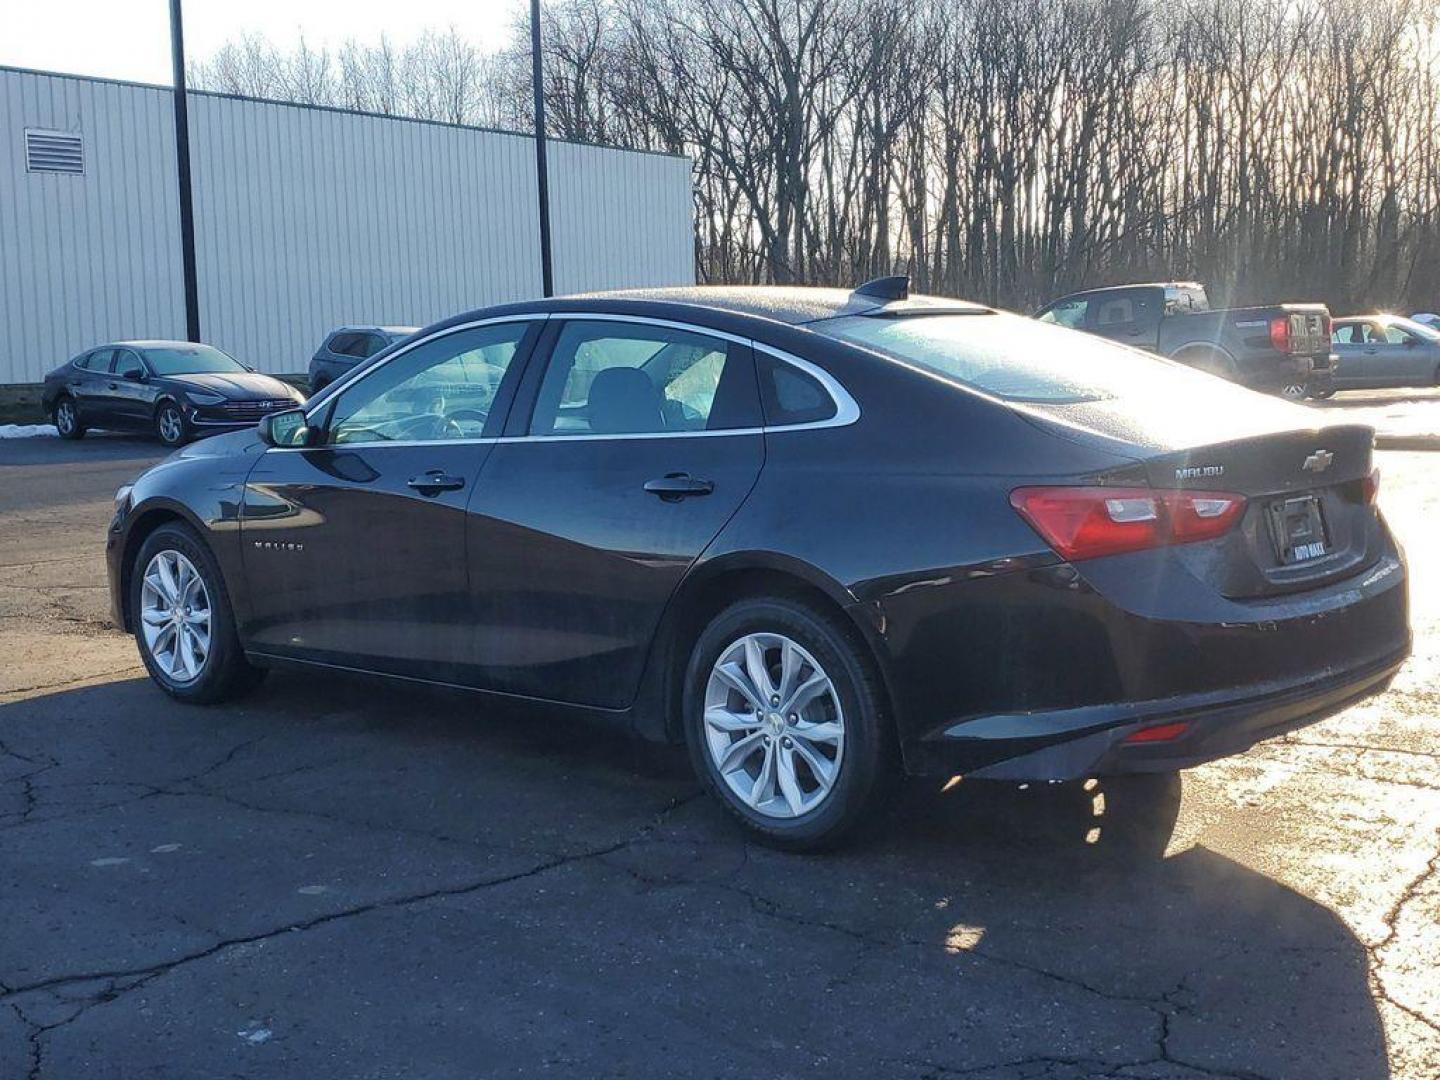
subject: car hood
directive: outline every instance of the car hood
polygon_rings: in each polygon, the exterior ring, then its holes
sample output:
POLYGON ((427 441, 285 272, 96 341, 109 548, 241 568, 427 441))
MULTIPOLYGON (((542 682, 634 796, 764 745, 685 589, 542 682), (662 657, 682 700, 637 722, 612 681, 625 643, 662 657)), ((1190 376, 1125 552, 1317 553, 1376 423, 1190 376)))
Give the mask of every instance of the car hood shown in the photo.
POLYGON ((163 380, 184 389, 191 389, 224 395, 230 401, 295 399, 293 388, 279 379, 264 374, 244 372, 240 373, 202 373, 162 376, 163 380))

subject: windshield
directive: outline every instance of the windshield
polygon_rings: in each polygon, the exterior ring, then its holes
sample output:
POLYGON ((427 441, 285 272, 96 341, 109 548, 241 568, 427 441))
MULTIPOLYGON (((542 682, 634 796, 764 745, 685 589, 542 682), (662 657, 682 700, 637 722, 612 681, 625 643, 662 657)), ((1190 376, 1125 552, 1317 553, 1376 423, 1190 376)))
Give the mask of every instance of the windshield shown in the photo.
POLYGON ((145 357, 155 374, 162 376, 201 373, 241 373, 247 371, 245 367, 223 352, 209 345, 196 344, 148 348, 144 350, 145 357))
POLYGON ((849 316, 811 323, 812 329, 883 353, 945 378, 1006 400, 1042 403, 1069 403, 1153 393, 1195 376, 1185 368, 1153 356, 1081 332, 1013 315, 982 314, 898 317, 849 316))

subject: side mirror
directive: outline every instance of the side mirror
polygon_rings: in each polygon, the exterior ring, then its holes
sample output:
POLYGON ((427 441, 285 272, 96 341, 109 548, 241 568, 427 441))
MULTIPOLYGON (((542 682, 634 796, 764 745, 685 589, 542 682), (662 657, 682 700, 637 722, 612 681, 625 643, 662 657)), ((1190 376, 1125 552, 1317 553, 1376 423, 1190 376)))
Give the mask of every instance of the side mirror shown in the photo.
POLYGON ((128 381, 137 382, 144 382, 146 378, 144 370, 140 368, 132 368, 125 370, 122 374, 122 378, 128 381))
POLYGON ((1419 343, 1419 339, 1412 337, 1406 337, 1404 341, 1405 347, 1410 348, 1416 347, 1419 343))
POLYGON ((261 440, 270 446, 286 448, 303 447, 311 444, 312 434, 305 412, 300 407, 270 414, 261 419, 257 427, 261 440))

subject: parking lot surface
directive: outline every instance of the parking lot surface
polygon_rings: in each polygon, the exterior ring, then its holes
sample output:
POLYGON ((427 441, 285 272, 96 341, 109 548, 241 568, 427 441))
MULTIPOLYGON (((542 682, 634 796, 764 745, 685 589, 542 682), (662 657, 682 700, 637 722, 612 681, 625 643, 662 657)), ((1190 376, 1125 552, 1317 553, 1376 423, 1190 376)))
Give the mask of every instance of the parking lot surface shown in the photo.
POLYGON ((1440 1076, 1440 638, 1440 454, 1382 451, 1382 506, 1411 553, 1416 654, 1386 694, 1327 721, 1143 794, 961 783, 947 792, 913 789, 865 842, 833 856, 797 858, 749 845, 695 786, 681 753, 645 747, 554 714, 499 709, 482 701, 315 676, 276 675, 240 706, 201 710, 172 703, 144 679, 132 642, 107 625, 102 543, 114 488, 160 455, 145 441, 98 437, 74 445, 40 438, 0 443, 0 1077, 422 1077, 534 1075, 1117 1077, 1180 1080, 1214 1076, 1353 1080, 1440 1076))

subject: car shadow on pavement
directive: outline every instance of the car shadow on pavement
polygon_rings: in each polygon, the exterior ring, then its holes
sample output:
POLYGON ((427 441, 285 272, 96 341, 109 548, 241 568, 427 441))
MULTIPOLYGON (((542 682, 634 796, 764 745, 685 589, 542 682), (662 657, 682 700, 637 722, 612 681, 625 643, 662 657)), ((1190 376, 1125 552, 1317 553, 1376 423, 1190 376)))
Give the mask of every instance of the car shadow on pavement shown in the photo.
MULTIPOLYGON (((691 1061, 724 1030, 732 1073, 807 1074, 823 1056, 827 1075, 936 1075, 952 1069, 985 1079, 1111 1075, 1186 1080, 1202 1075, 1380 1080, 1390 1074, 1364 946, 1332 910, 1256 870, 1199 845, 1173 850, 1172 833, 1185 806, 1180 780, 1089 785, 909 784, 889 816, 857 844, 828 856, 791 856, 750 845, 694 784, 682 751, 653 747, 563 714, 497 708, 477 699, 288 673, 224 710, 177 706, 140 679, 57 692, 0 706, 0 809, 9 878, 0 911, 16 945, 0 963, 0 985, 19 988, 96 971, 175 970, 137 995, 92 1010, 53 1038, 105 1043, 139 1072, 155 1052, 129 1002, 163 1013, 200 997, 223 1009, 214 979, 243 979, 293 1024, 325 1025, 324 996, 286 983, 288 969, 325 964, 327 984, 410 1007, 365 1013, 366 1068, 405 1071, 420 1051, 535 1068, 562 1051, 575 1073, 657 1074, 691 1061), (272 942, 269 952, 241 949, 209 972, 215 940, 272 942), (372 921, 346 938, 284 930, 351 919, 372 921), (548 1016, 544 1047, 506 1019, 519 1014, 548 1016), (659 1037, 622 1038, 640 1015, 659 1037), (386 934, 404 934, 403 960, 395 952, 386 934)), ((289 1074, 329 1075, 297 1042, 289 1074)), ((247 1019, 237 1013, 210 1027, 239 1030, 247 1019)))

